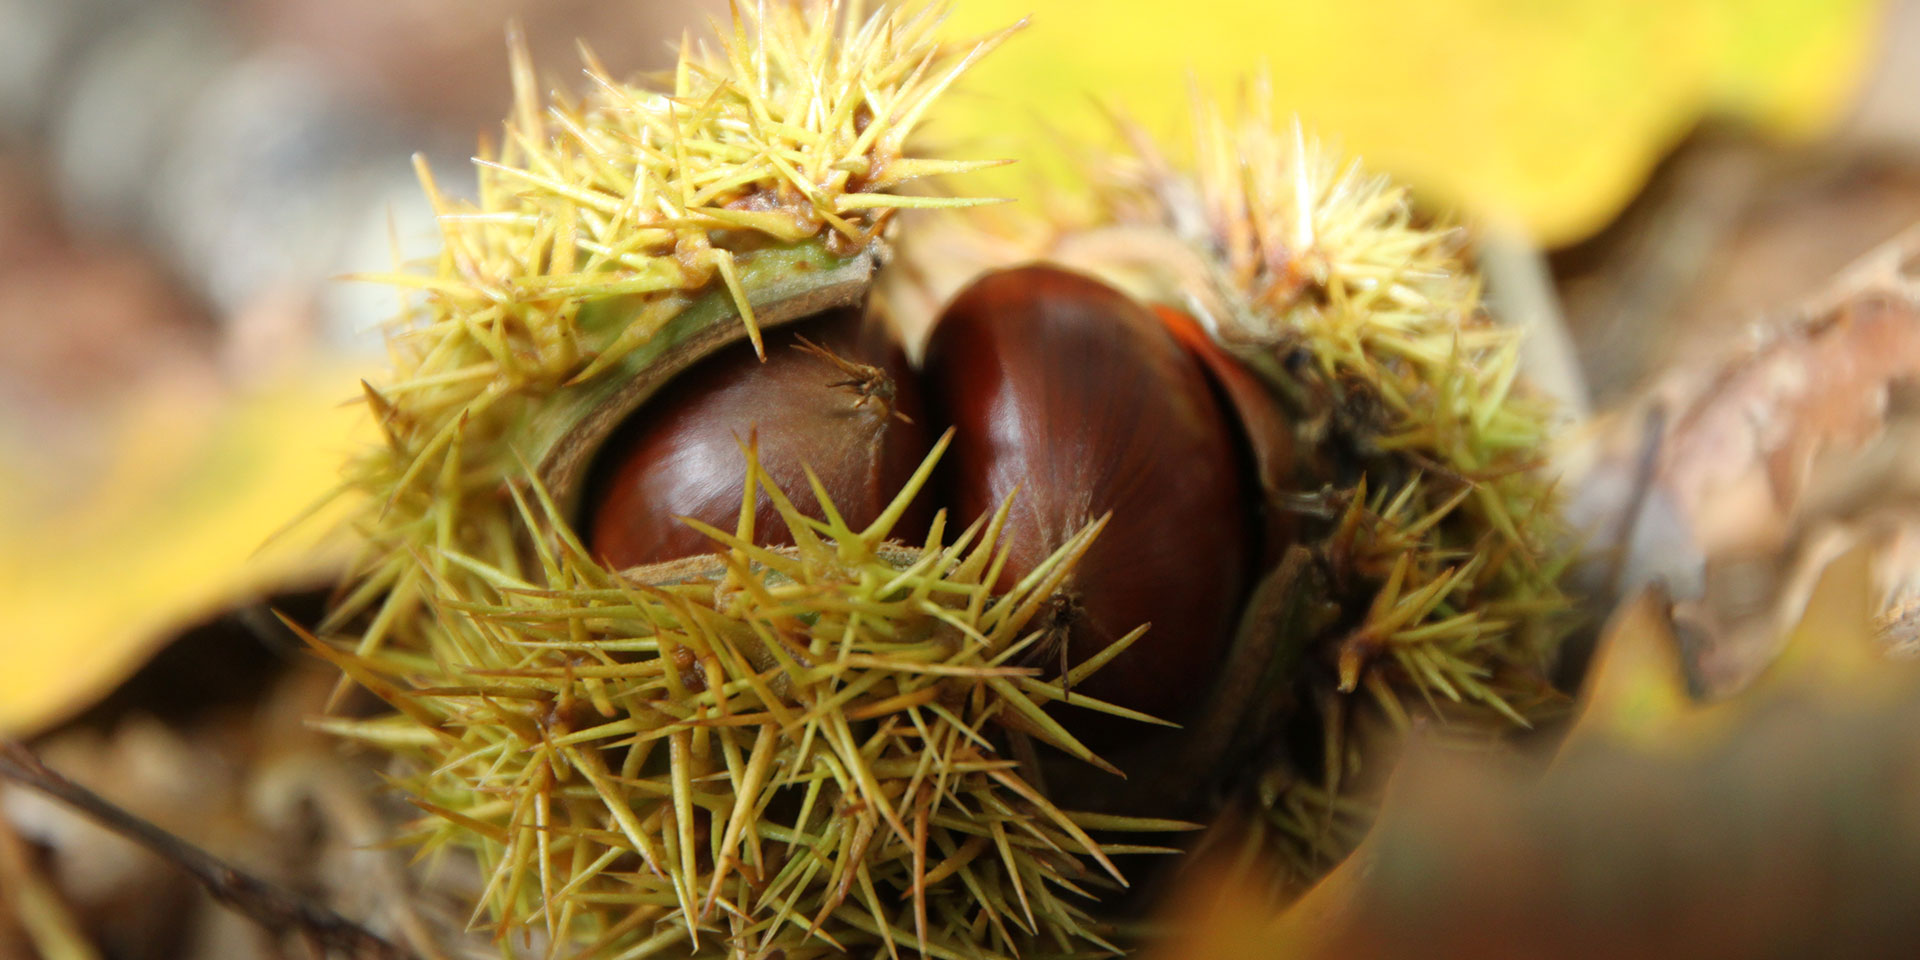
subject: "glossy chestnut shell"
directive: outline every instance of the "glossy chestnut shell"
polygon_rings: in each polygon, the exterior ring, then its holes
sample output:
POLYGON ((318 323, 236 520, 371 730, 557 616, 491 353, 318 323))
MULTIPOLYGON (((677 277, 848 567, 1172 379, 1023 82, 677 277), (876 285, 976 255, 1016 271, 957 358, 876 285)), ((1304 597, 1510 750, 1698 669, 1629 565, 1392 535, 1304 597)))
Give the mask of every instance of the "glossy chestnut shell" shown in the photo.
MULTIPOLYGON (((927 347, 923 384, 930 413, 956 428, 955 442, 942 465, 941 488, 961 524, 993 510, 1015 493, 1005 541, 1013 548, 1001 585, 1010 586, 1085 525, 1111 512, 1109 525, 1075 569, 1058 622, 1068 661, 1079 664, 1144 622, 1153 626, 1133 647, 1085 681, 1081 692, 1170 720, 1182 720, 1210 684, 1236 621, 1257 541, 1249 511, 1253 500, 1235 427, 1198 362, 1147 308, 1098 280, 1062 269, 1035 265, 988 274, 958 295, 939 316, 927 347)), ((1058 649, 1029 658, 1038 665, 1056 666, 1058 649)))
MULTIPOLYGON (((746 464, 739 444, 757 435, 761 465, 804 514, 823 516, 805 476, 803 464, 818 474, 835 508, 856 530, 876 518, 913 473, 931 445, 914 378, 901 346, 883 321, 846 307, 766 332, 764 363, 744 340, 709 356, 673 380, 615 433, 600 453, 586 493, 588 548, 617 569, 718 551, 717 542, 677 519, 690 516, 725 532, 734 532, 740 513, 746 464)), ((763 492, 755 516, 755 540, 764 545, 792 544, 789 528, 763 492)), ((925 530, 927 511, 918 503, 895 529, 895 537, 916 541, 925 530)))
POLYGON ((1238 426, 1247 469, 1258 495, 1249 510, 1262 534, 1255 570, 1272 569, 1295 539, 1295 518, 1279 505, 1286 492, 1295 486, 1294 428, 1267 384, 1218 343, 1191 315, 1161 303, 1152 308, 1159 320, 1203 367, 1222 405, 1238 426))

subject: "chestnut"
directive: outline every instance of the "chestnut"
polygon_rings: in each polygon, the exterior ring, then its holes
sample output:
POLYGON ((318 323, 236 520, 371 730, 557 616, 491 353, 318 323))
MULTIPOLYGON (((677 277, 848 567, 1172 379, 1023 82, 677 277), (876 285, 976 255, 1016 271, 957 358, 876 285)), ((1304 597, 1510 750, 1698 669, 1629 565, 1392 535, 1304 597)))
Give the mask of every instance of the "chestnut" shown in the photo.
POLYGON ((1215 395, 1237 425, 1247 468, 1256 482, 1259 494, 1252 512, 1262 533, 1256 569, 1265 570, 1275 567, 1296 536, 1294 517, 1280 503, 1295 484, 1294 427, 1270 388, 1200 326, 1190 314, 1165 304, 1154 304, 1152 310, 1177 340, 1199 361, 1216 391, 1215 395))
MULTIPOLYGON (((1130 649, 1083 682, 1083 693, 1173 721, 1182 720, 1211 683, 1238 615, 1256 546, 1249 487, 1236 429, 1199 363, 1146 307, 1098 280, 1055 267, 1034 265, 987 274, 960 293, 934 322, 926 354, 922 384, 930 412, 957 431, 939 479, 958 523, 970 522, 1014 494, 1005 543, 1012 549, 999 586, 1010 586, 1086 525, 1110 513, 1107 528, 1078 564, 1054 617, 1067 660, 1080 663, 1145 622, 1152 626, 1130 649)), ((1056 666, 1059 646, 1028 657, 1034 665, 1056 666)))
MULTIPOLYGON (((917 468, 932 444, 906 355, 886 323, 853 307, 828 312, 766 332, 764 363, 746 341, 730 345, 673 379, 612 436, 599 455, 587 488, 585 529, 588 548, 617 569, 716 551, 716 542, 677 518, 690 517, 727 532, 736 528, 747 466, 739 443, 755 433, 762 467, 804 514, 822 517, 802 466, 817 473, 835 509, 856 529, 876 519, 917 468)), ((755 540, 764 545, 792 544, 790 531, 763 492, 755 519, 755 540)), ((913 540, 925 531, 926 511, 918 502, 895 530, 898 536, 913 540)))

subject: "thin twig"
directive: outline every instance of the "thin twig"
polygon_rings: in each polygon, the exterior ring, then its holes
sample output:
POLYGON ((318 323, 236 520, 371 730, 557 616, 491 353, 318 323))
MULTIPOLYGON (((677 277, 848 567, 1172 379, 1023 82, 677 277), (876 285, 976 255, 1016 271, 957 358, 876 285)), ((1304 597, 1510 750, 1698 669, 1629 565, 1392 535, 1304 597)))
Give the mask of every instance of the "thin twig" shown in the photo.
POLYGON ((1491 230, 1483 240, 1479 263, 1488 281, 1488 288, 1498 321, 1527 333, 1521 347, 1523 369, 1529 372, 1531 383, 1556 400, 1560 416, 1571 422, 1583 422, 1591 416, 1593 403, 1575 341, 1567 329, 1564 313, 1545 254, 1527 238, 1513 231, 1491 230))
POLYGON ((0 740, 0 776, 62 802, 101 826, 144 847, 187 872, 216 899, 279 935, 298 933, 320 948, 370 960, 409 960, 412 955, 331 910, 240 869, 129 812, 45 766, 25 745, 13 740, 0 740))
POLYGON ((1668 439, 1668 412, 1663 405, 1655 404, 1645 413, 1641 444, 1635 463, 1629 495, 1612 532, 1612 547, 1605 580, 1599 596, 1604 603, 1614 603, 1625 583, 1632 557, 1635 535, 1650 499, 1654 483, 1658 477, 1661 457, 1668 439))

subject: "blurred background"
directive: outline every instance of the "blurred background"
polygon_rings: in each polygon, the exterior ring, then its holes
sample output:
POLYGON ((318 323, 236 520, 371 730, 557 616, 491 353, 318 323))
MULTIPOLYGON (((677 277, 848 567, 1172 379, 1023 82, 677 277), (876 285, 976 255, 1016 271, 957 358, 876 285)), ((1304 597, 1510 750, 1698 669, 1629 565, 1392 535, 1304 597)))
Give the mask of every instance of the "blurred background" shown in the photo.
MULTIPOLYGON (((451 194, 463 191, 475 140, 495 135, 507 103, 506 24, 521 23, 544 84, 576 88, 581 39, 618 75, 664 69, 684 31, 699 35, 724 3, 562 0, 0 0, 0 733, 62 740, 69 766, 102 772, 109 793, 177 798, 180 830, 220 846, 192 824, 195 793, 160 790, 189 770, 241 790, 271 729, 297 739, 297 711, 232 743, 201 735, 199 706, 229 704, 257 728, 262 705, 248 697, 296 657, 285 649, 223 674, 190 655, 171 667, 153 656, 178 638, 260 631, 259 599, 326 584, 339 553, 314 524, 268 538, 330 489, 363 427, 346 404, 382 361, 379 326, 398 309, 391 291, 338 279, 432 251, 435 237, 408 156, 423 153, 451 194), (128 701, 164 719, 122 736, 128 701), (154 713, 154 689, 194 709, 154 713), (145 678, 147 694, 126 695, 128 677, 145 678)), ((1261 88, 1314 134, 1413 184, 1425 203, 1481 226, 1494 299, 1547 331, 1570 402, 1602 410, 1636 398, 1659 370, 1724 354, 1754 322, 1791 311, 1858 256, 1920 220, 1920 1, 1841 0, 1581 0, 1543 5, 1479 0, 1234 5, 956 0, 949 27, 956 38, 987 32, 1032 12, 1032 24, 977 69, 930 131, 961 154, 1026 160, 963 187, 1033 201, 1073 187, 1072 143, 1114 143, 1113 113, 1172 132, 1196 89, 1231 99, 1261 88)), ((44 843, 52 814, 9 811, 44 843)), ((133 881, 82 877, 98 893, 133 881)))
POLYGON ((564 85, 579 75, 575 40, 588 42, 615 72, 639 72, 670 66, 676 41, 725 4, 402 0, 335 4, 185 0, 0 0, 0 250, 0 496, 1 662, 0 729, 18 729, 85 704, 120 680, 165 635, 272 585, 323 576, 333 556, 312 539, 324 522, 269 541, 269 535, 330 491, 363 423, 340 406, 382 362, 381 327, 401 306, 390 290, 341 278, 434 251, 436 234, 409 156, 422 153, 455 196, 472 189, 466 166, 479 137, 497 135, 508 93, 505 32, 518 21, 547 76, 564 85))
POLYGON ((538 61, 559 81, 576 72, 575 38, 588 41, 619 72, 670 66, 673 40, 721 5, 407 1, 328 4, 187 0, 6 0, 0 12, 0 175, 5 245, 4 431, 30 472, 61 468, 60 460, 101 456, 92 427, 97 417, 154 380, 266 381, 320 353, 378 355, 378 324, 395 312, 394 298, 372 287, 334 281, 342 273, 389 268, 392 239, 414 254, 433 236, 408 155, 423 152, 457 191, 477 137, 494 132, 508 95, 504 38, 508 22, 523 22, 538 61))

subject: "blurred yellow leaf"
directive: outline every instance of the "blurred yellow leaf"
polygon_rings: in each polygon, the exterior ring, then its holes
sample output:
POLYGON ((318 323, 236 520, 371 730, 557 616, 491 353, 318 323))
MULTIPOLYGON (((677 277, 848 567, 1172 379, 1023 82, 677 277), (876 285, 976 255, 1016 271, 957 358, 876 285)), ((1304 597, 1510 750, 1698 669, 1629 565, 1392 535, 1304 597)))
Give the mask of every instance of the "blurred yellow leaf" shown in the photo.
POLYGON ((252 396, 215 398, 174 389, 135 398, 118 428, 112 462, 91 485, 61 492, 56 503, 45 503, 20 482, 0 487, 0 734, 25 734, 84 708, 124 679, 173 633, 252 594, 322 574, 338 561, 343 544, 324 540, 340 505, 278 536, 272 536, 338 485, 347 452, 359 447, 367 429, 363 408, 343 406, 354 378, 332 369, 252 396))
MULTIPOLYGON (((1638 189, 1657 160, 1704 114, 1733 115, 1784 137, 1815 134, 1840 114, 1863 73, 1881 6, 1871 0, 1572 0, 1561 2, 1374 0, 1350 3, 1294 0, 1263 4, 1182 4, 1143 0, 966 0, 953 11, 955 34, 980 34, 1031 12, 1031 27, 977 67, 965 93, 945 102, 944 132, 994 154, 1030 158, 1035 133, 1050 130, 1104 143, 1112 127, 1093 103, 1114 106, 1158 134, 1168 134, 1188 103, 1190 77, 1207 94, 1228 97, 1262 68, 1270 75, 1277 110, 1298 113, 1310 131, 1330 139, 1378 170, 1397 174, 1440 202, 1456 204, 1473 215, 1523 225, 1546 245, 1573 241, 1605 224, 1638 189)), ((993 185, 1030 194, 1033 180, 1008 174, 993 185)), ((1062 176, 1065 160, 1040 160, 1042 176, 1062 176)))
POLYGON ((1626 744, 1645 751, 1692 746, 1692 739, 1682 735, 1690 723, 1700 723, 1701 709, 1688 690, 1680 640, 1675 634, 1670 603, 1664 590, 1649 587, 1619 606, 1609 619, 1581 690, 1578 714, 1565 739, 1562 755, 1577 754, 1589 744, 1626 744))

